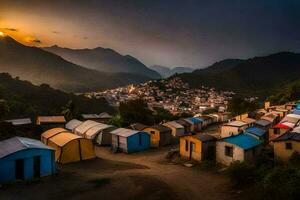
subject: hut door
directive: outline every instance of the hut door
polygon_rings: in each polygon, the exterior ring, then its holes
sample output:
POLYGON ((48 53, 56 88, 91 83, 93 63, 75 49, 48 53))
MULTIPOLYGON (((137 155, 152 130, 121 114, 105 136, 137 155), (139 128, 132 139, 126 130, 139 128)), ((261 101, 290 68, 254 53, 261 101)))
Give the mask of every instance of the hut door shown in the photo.
POLYGON ((190 143, 190 156, 189 157, 191 160, 193 155, 192 154, 194 150, 195 146, 195 143, 191 142, 190 143))
POLYGON ((23 159, 19 159, 15 161, 15 173, 16 179, 20 179, 23 180, 24 178, 24 161, 23 159))
POLYGON ((40 176, 40 163, 41 165, 40 160, 40 156, 35 156, 33 159, 33 164, 34 176, 35 178, 39 178, 40 176))

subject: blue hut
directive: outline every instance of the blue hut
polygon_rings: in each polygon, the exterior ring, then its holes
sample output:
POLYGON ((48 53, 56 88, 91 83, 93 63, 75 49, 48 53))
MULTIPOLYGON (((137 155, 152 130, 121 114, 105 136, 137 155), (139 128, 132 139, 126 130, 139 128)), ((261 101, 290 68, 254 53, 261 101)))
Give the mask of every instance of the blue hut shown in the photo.
POLYGON ((267 132, 267 131, 257 127, 250 127, 246 129, 245 130, 245 134, 249 134, 259 140, 263 142, 267 142, 268 141, 267 132))
POLYGON ((28 180, 54 174, 56 170, 54 153, 55 153, 54 149, 50 148, 39 141, 27 138, 19 137, 14 137, 0 142, 0 183, 4 183, 11 182, 18 180, 28 180))
POLYGON ((150 139, 150 135, 146 132, 142 131, 138 131, 124 128, 120 128, 116 129, 111 132, 112 136, 112 145, 113 149, 122 151, 128 153, 130 153, 142 151, 149 149, 151 144, 150 139))

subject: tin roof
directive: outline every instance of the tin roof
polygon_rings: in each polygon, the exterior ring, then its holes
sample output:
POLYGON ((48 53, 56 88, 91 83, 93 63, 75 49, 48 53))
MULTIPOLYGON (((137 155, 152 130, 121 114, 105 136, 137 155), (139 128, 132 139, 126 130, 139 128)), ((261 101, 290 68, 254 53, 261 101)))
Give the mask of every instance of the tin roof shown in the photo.
POLYGON ((105 112, 101 113, 100 112, 99 117, 103 119, 109 119, 113 117, 109 114, 105 112))
POLYGON ((231 144, 232 144, 236 145, 245 150, 247 150, 255 147, 263 143, 259 140, 249 135, 245 134, 240 134, 235 136, 234 136, 222 139, 222 140, 231 144))
POLYGON ((111 125, 103 124, 104 123, 100 123, 92 127, 85 132, 85 134, 88 139, 92 139, 95 135, 101 131, 110 127, 112 127, 111 125))
POLYGON ((253 134, 260 137, 261 136, 265 135, 266 133, 266 131, 262 129, 255 127, 250 127, 246 129, 245 128, 245 132, 252 134, 253 134))
POLYGON ((197 139, 198 139, 203 142, 212 141, 216 140, 216 138, 211 135, 207 134, 200 133, 202 134, 198 134, 191 136, 193 137, 197 139))
POLYGON ((88 121, 85 121, 75 128, 74 133, 77 134, 83 135, 85 132, 94 126, 99 124, 100 123, 90 120, 86 120, 88 121))
POLYGON ((203 120, 195 117, 190 117, 192 118, 188 118, 184 119, 186 120, 193 124, 198 124, 203 122, 203 120))
POLYGON ((54 136, 55 135, 56 135, 62 132, 67 132, 69 131, 63 128, 52 128, 54 129, 50 129, 41 134, 42 137, 47 139, 54 136))
POLYGON ((83 122, 76 119, 73 119, 71 120, 65 125, 66 129, 73 131, 73 130, 81 124, 83 123, 83 122))
POLYGON ((173 131, 169 128, 165 126, 161 125, 156 125, 149 127, 157 130, 162 133, 169 132, 173 131))
POLYGON ((183 129, 184 127, 180 124, 174 121, 169 121, 171 122, 167 122, 162 125, 168 125, 177 129, 183 129))
POLYGON ((24 118, 22 119, 16 119, 6 120, 4 121, 10 123, 15 126, 22 125, 31 124, 32 122, 30 118, 24 118))
POLYGON ((244 122, 248 124, 251 124, 255 122, 257 120, 250 118, 246 118, 242 120, 244 122))
POLYGON ((14 137, 6 140, 0 141, 0 158, 6 157, 7 156, 13 153, 26 149, 42 149, 55 150, 50 147, 37 140, 21 137, 14 137))
POLYGON ((265 126, 263 127, 268 126, 272 124, 272 122, 262 119, 258 120, 254 123, 261 126, 265 126))
POLYGON ((131 136, 140 132, 141 131, 138 131, 130 129, 123 128, 119 128, 114 130, 111 132, 111 134, 116 135, 123 137, 127 137, 131 136))
POLYGON ((292 132, 288 132, 274 139, 273 142, 288 141, 290 140, 300 142, 300 133, 292 132))
POLYGON ((66 121, 64 116, 38 116, 37 119, 40 123, 65 123, 66 121))
POLYGON ((241 127, 246 125, 248 124, 242 121, 232 121, 228 123, 223 126, 230 126, 241 127))

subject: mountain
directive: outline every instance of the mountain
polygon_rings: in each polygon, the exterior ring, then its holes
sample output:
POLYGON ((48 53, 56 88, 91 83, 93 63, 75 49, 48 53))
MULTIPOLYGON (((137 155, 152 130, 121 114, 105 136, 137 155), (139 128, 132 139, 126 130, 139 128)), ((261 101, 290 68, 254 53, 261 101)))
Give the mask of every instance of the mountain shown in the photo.
POLYGON ((113 50, 99 47, 94 49, 75 49, 63 48, 56 46, 42 48, 45 50, 60 56, 69 61, 76 64, 92 69, 105 72, 111 72, 115 73, 117 72, 132 73, 137 74, 156 79, 161 77, 157 72, 152 70, 147 67, 141 62, 135 58, 129 55, 124 56, 113 50))
POLYGON ((126 73, 107 73, 89 69, 80 66, 67 61, 60 57, 54 54, 36 47, 30 47, 19 43, 10 37, 0 37, 0 72, 8 72, 13 76, 17 76, 24 80, 28 80, 34 84, 40 84, 44 83, 49 84, 54 88, 61 89, 66 91, 79 92, 93 91, 127 85, 130 84, 143 82, 149 80, 150 78, 145 76, 126 73))
POLYGON ((300 54, 289 52, 279 52, 281 53, 272 54, 267 56, 259 57, 243 60, 225 60, 217 63, 203 70, 197 70, 191 73, 188 73, 177 75, 185 81, 189 83, 191 87, 201 87, 202 85, 214 87, 220 89, 231 90, 246 95, 256 95, 261 97, 265 97, 284 85, 294 81, 300 78, 300 54))
POLYGON ((66 105, 69 100, 73 101, 79 113, 94 113, 107 112, 111 113, 115 111, 107 102, 104 98, 100 99, 95 99, 84 97, 84 96, 67 93, 52 88, 47 85, 36 86, 27 81, 22 81, 17 78, 12 78, 9 74, 5 73, 0 73, 0 99, 6 100, 9 106, 9 112, 7 116, 4 117, 8 119, 12 118, 33 117, 37 115, 56 115, 61 114, 62 107, 66 105))
POLYGON ((178 74, 184 73, 191 72, 195 69, 187 67, 176 67, 172 69, 171 69, 167 67, 158 65, 153 65, 155 66, 150 66, 150 70, 151 69, 159 73, 162 77, 166 78, 171 76, 177 73, 178 74))

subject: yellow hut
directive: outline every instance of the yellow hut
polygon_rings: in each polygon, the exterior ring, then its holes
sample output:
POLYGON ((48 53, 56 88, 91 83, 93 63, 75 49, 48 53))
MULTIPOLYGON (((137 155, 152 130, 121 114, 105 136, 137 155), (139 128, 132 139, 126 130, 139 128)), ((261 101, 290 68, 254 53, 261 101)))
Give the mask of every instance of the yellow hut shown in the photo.
POLYGON ((171 144, 172 140, 172 130, 169 128, 162 125, 153 125, 155 126, 148 127, 143 130, 144 131, 149 133, 151 138, 151 147, 158 147, 167 145, 171 144))
POLYGON ((300 133, 292 132, 288 132, 284 134, 273 140, 274 148, 274 153, 275 159, 278 159, 286 162, 287 161, 288 161, 293 154, 295 152, 296 152, 300 153, 300 133))
POLYGON ((95 155, 92 142, 91 141, 80 136, 78 136, 69 132, 65 129, 59 128, 55 128, 47 131, 42 134, 41 139, 43 143, 55 149, 55 158, 56 162, 63 164, 85 160, 95 158, 95 155))
POLYGON ((216 138, 210 135, 206 134, 198 134, 196 135, 189 135, 180 137, 180 155, 181 157, 186 159, 200 161, 207 160, 211 160, 215 158, 216 138))

